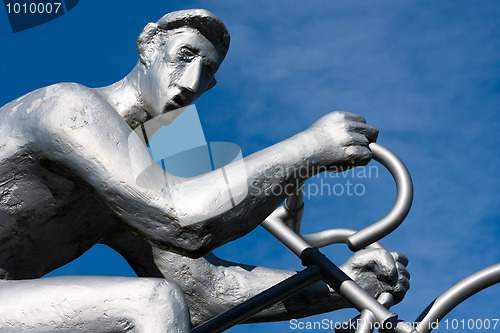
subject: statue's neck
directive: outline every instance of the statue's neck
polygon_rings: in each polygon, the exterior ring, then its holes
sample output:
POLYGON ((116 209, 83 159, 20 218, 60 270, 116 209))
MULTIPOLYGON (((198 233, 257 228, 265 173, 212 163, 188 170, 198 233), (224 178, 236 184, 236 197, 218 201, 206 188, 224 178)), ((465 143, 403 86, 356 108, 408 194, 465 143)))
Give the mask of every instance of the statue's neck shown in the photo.
POLYGON ((149 119, 149 116, 144 107, 139 87, 140 69, 138 64, 125 78, 109 86, 98 88, 94 90, 103 97, 130 126, 131 128, 135 128, 149 119))

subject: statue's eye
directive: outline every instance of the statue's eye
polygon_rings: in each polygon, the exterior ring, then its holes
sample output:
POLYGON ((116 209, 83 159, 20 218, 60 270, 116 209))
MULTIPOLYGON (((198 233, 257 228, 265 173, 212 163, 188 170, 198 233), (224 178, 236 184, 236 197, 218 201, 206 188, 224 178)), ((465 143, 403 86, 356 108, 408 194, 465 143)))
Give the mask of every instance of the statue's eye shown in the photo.
POLYGON ((195 57, 197 55, 190 50, 185 48, 180 50, 179 55, 180 60, 187 62, 188 62, 192 61, 195 57))

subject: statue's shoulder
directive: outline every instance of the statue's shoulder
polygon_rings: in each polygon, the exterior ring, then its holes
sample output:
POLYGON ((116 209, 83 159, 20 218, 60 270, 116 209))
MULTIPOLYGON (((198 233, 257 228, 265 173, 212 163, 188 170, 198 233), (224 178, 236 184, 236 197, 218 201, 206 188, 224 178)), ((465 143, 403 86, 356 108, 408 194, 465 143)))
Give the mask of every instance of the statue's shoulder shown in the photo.
POLYGON ((91 93, 93 89, 85 86, 81 84, 72 82, 64 82, 60 83, 57 83, 40 89, 38 89, 46 94, 79 94, 77 95, 91 93))
POLYGON ((71 135, 76 135, 79 129, 94 128, 100 131, 108 130, 105 119, 112 118, 118 118, 116 112, 102 96, 93 89, 76 83, 60 83, 41 88, 26 94, 0 108, 0 131, 3 135, 0 139, 0 143, 10 144, 14 147, 20 147, 28 143, 36 143, 30 148, 39 149, 54 143, 51 139, 56 135, 70 140, 71 135), (67 130, 74 129, 74 131, 67 130))
POLYGON ((59 83, 42 89, 45 89, 44 94, 47 98, 51 99, 55 98, 57 102, 56 106, 59 108, 67 108, 68 106, 72 108, 84 107, 90 109, 97 107, 104 106, 110 106, 105 99, 93 89, 77 83, 59 83))
POLYGON ((90 110, 98 108, 110 109, 109 104, 93 89, 77 83, 58 83, 45 87, 41 88, 26 94, 7 104, 0 109, 0 116, 13 119, 19 117, 24 119, 29 118, 34 120, 40 117, 46 117, 52 114, 56 114, 60 116, 71 113, 78 112, 83 109, 90 110))
MULTIPOLYGON (((105 100, 93 89, 77 83, 59 83, 40 89, 37 98, 41 98, 48 101, 53 101, 55 104, 49 104, 59 111, 63 111, 64 109, 71 110, 75 110, 83 107, 90 109, 100 106, 105 105, 109 106, 105 100)), ((32 93, 38 92, 36 91, 32 93)))

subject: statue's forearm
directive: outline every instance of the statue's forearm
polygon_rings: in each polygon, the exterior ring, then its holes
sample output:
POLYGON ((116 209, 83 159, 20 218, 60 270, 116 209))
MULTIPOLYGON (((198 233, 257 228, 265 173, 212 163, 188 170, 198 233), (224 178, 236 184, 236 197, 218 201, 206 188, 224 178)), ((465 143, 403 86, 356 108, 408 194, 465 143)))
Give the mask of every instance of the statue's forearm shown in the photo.
MULTIPOLYGON (((217 315, 222 313, 293 275, 295 272, 236 264, 222 260, 211 254, 199 259, 191 259, 160 250, 154 248, 155 260, 156 264, 166 278, 176 282, 183 290, 188 301, 193 325, 197 326, 217 315)), ((259 322, 288 320, 344 308, 349 306, 339 295, 333 292, 323 283, 317 283, 283 301, 276 304, 252 317, 248 322, 259 322)))
MULTIPOLYGON (((193 259, 179 255, 153 247, 149 243, 135 235, 126 229, 117 227, 104 242, 123 256, 140 277, 163 277, 178 284, 183 291, 189 304, 191 317, 194 325, 200 325, 215 316, 228 310, 293 275, 296 272, 238 264, 226 261, 209 254, 201 258, 193 259)), ((252 317, 248 322, 259 322, 287 320, 334 310, 348 306, 337 294, 333 292, 323 283, 316 283, 282 302, 276 304, 252 317)))

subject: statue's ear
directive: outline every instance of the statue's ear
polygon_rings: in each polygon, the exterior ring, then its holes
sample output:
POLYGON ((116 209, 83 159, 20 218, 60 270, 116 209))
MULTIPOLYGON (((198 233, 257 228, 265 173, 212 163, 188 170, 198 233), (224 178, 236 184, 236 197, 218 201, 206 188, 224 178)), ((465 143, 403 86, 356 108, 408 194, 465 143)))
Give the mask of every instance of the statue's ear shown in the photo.
POLYGON ((158 30, 158 25, 155 23, 148 23, 139 36, 137 42, 137 47, 140 59, 140 60, 144 65, 149 66, 153 57, 154 53, 158 52, 158 48, 154 45, 156 41, 154 40, 157 38, 158 30))
POLYGON ((214 87, 217 83, 216 79, 214 78, 216 77, 212 77, 211 81, 210 81, 208 86, 206 90, 204 91, 207 91, 214 87))

